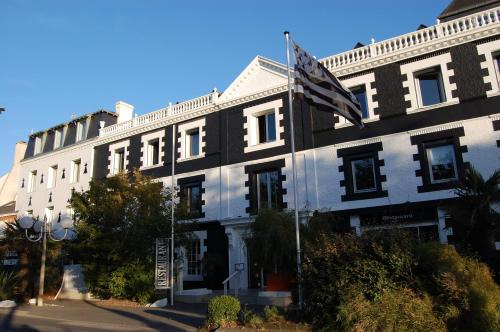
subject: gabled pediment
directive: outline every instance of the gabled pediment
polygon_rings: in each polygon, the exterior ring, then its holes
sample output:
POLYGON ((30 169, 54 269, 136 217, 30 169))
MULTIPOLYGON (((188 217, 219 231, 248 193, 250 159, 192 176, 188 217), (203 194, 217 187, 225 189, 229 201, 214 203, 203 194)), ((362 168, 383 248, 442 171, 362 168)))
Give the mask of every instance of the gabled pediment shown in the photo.
POLYGON ((220 101, 227 101, 255 93, 287 83, 287 67, 280 63, 257 55, 234 81, 229 86, 222 94, 219 98, 220 101))

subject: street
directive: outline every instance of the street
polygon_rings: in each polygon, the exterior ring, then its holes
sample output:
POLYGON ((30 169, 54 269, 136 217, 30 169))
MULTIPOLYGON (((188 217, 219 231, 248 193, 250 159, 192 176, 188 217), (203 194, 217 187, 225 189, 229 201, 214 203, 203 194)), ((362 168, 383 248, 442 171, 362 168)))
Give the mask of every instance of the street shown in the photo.
POLYGON ((15 308, 0 308, 0 331, 4 332, 42 332, 46 332, 115 331, 196 331, 204 322, 206 310, 206 304, 179 304, 172 308, 121 307, 105 305, 92 301, 48 301, 44 307, 21 305, 15 308))

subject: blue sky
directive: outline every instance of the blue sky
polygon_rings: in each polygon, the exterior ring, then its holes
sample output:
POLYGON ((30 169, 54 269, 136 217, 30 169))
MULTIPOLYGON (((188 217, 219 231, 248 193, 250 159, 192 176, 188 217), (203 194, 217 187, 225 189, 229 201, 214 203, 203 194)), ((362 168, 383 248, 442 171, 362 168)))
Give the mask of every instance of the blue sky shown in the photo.
POLYGON ((0 0, 0 106, 8 110, 0 115, 0 175, 8 171, 11 165, 15 142, 26 139, 32 130, 37 131, 70 120, 72 112, 79 115, 102 109, 113 110, 115 101, 123 100, 134 105, 136 113, 143 114, 160 108, 171 102, 181 101, 208 93, 215 86, 222 92, 257 54, 285 63, 283 31, 289 29, 292 37, 311 53, 319 58, 349 50, 359 41, 367 45, 372 37, 378 41, 415 30, 420 23, 432 25, 438 15, 451 0, 431 0, 409 1, 394 0, 322 1, 281 1, 275 0, 233 1, 101 0, 0 0))

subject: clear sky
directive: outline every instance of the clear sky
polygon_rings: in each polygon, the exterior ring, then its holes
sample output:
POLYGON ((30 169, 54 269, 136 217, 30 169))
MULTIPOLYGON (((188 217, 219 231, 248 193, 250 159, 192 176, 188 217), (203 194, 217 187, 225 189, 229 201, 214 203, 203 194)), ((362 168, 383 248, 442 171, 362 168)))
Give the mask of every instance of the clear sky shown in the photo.
POLYGON ((319 1, 237 0, 212 1, 122 0, 0 0, 0 106, 8 110, 0 115, 0 176, 9 170, 16 141, 27 140, 31 130, 39 131, 71 119, 71 113, 80 115, 101 109, 114 110, 115 101, 123 100, 135 106, 136 113, 143 114, 165 106, 170 101, 174 103, 209 93, 214 86, 223 91, 257 54, 285 63, 285 53, 283 31, 289 29, 293 38, 312 54, 319 58, 349 50, 359 41, 367 45, 372 37, 378 41, 416 30, 419 24, 434 25, 436 18, 451 0, 429 0, 411 1, 395 0, 319 1))

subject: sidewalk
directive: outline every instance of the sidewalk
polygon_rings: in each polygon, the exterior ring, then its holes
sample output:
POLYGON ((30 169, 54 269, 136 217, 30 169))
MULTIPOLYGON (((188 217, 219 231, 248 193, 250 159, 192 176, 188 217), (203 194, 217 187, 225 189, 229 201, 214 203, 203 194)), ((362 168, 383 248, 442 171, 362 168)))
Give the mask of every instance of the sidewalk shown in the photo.
POLYGON ((179 303, 173 307, 159 308, 133 307, 122 307, 106 305, 93 301, 78 301, 62 300, 60 301, 46 301, 45 306, 41 307, 26 305, 21 305, 16 308, 0 309, 0 331, 26 332, 45 331, 55 332, 104 331, 195 331, 202 326, 205 319, 207 304, 187 304, 179 303))

